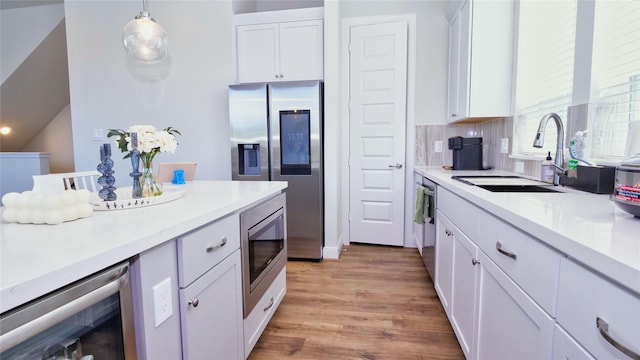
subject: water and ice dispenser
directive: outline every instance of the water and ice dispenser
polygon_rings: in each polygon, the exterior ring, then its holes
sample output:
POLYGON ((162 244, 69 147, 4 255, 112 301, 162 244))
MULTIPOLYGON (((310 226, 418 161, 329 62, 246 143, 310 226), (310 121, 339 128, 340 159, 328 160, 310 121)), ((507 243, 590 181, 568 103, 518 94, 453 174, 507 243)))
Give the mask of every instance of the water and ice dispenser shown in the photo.
POLYGON ((238 144, 239 175, 260 175, 260 144, 238 144))

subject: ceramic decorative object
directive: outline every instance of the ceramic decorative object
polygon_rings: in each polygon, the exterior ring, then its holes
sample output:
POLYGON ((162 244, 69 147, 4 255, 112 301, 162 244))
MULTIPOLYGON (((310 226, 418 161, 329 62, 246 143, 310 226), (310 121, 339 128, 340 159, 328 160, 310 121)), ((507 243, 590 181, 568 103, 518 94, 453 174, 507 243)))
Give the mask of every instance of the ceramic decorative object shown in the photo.
POLYGON ((105 142, 100 149, 101 163, 97 167, 98 172, 102 174, 97 180, 98 184, 102 186, 102 188, 98 193, 99 197, 105 201, 112 201, 117 199, 117 196, 115 192, 116 187, 114 186, 115 182, 113 166, 113 161, 111 158, 111 145, 105 142))

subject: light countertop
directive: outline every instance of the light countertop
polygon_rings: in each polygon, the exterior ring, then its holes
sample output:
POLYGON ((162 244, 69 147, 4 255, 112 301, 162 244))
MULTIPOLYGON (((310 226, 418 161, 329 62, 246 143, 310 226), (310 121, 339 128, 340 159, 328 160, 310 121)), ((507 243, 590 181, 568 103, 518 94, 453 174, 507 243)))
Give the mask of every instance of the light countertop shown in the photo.
POLYGON ((2 221, 0 232, 0 312, 4 312, 38 297, 145 251, 210 222, 240 210, 282 191, 288 186, 286 182, 196 181, 186 184, 187 190, 181 198, 171 202, 142 208, 112 211, 94 211, 93 216, 56 225, 40 225, 9 223, 2 221))
POLYGON ((608 195, 599 195, 563 187, 557 187, 562 193, 507 193, 493 192, 452 179, 451 176, 478 175, 517 175, 498 171, 455 171, 432 167, 416 167, 415 172, 427 178, 554 248, 628 288, 637 295, 640 294, 640 218, 636 218, 620 209, 610 200, 608 195))

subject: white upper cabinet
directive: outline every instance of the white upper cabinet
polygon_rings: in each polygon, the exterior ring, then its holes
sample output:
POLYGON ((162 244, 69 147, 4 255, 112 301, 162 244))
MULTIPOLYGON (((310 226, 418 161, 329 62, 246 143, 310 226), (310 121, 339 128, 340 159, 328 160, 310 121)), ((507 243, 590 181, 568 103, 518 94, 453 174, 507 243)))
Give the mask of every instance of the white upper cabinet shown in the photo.
POLYGON ((291 10, 285 12, 280 16, 275 16, 277 12, 271 12, 267 15, 254 14, 238 16, 236 22, 236 51, 237 79, 239 83, 309 80, 323 80, 323 19, 308 19, 314 16, 307 11, 299 13, 291 10), (301 20, 291 20, 297 17, 301 20))
POLYGON ((467 0, 453 12, 450 22, 449 47, 448 114, 448 122, 455 122, 473 118, 494 118, 512 115, 511 108, 514 34, 514 1, 467 0))
POLYGON ((262 24, 258 25, 251 25, 237 26, 236 31, 237 40, 236 44, 237 52, 237 74, 239 83, 269 81, 275 81, 279 80, 280 67, 279 64, 279 28, 278 24, 262 24))

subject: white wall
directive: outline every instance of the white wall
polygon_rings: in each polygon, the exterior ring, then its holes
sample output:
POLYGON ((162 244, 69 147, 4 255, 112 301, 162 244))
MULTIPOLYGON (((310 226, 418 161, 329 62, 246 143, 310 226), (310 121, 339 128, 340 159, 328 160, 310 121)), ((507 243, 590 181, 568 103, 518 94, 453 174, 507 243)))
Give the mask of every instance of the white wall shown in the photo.
POLYGON ((0 32, 0 70, 2 84, 32 52, 42 41, 64 18, 64 8, 63 4, 7 9, 0 11, 0 23, 1 27, 0 32), (20 33, 20 37, 15 35, 20 33))
POLYGON ((45 128, 22 150, 28 152, 50 152, 49 163, 49 168, 51 173, 74 172, 74 158, 72 140, 72 135, 70 106, 66 106, 57 116, 48 123, 45 128))
MULTIPOLYGON (((183 133, 178 138, 179 145, 176 154, 159 154, 154 162, 198 161, 197 179, 230 179, 230 162, 227 87, 233 80, 232 49, 232 13, 230 1, 151 1, 148 6, 152 16, 165 28, 169 37, 169 57, 157 64, 145 65, 137 63, 127 56, 121 42, 121 34, 123 26, 141 11, 141 1, 100 1, 66 0, 65 4, 74 150, 76 171, 94 169, 99 161, 99 146, 103 141, 92 141, 92 129, 104 129, 105 141, 114 142, 105 138, 109 128, 125 128, 137 124, 151 124, 159 128, 173 126, 183 133)), ((122 160, 118 149, 113 145, 117 187, 129 182, 127 174, 131 171, 130 162, 122 160)))
POLYGON ((381 15, 390 14, 417 13, 416 84, 416 98, 415 113, 416 125, 431 124, 446 124, 447 83, 448 61, 448 23, 445 14, 449 1, 435 0, 424 1, 364 0, 342 0, 341 5, 341 17, 348 17, 381 15))

